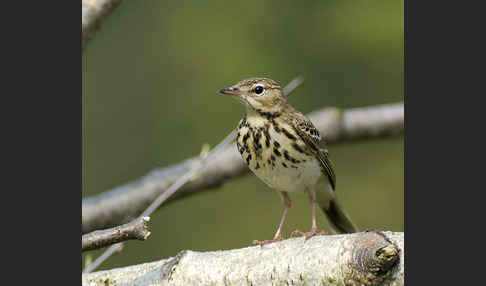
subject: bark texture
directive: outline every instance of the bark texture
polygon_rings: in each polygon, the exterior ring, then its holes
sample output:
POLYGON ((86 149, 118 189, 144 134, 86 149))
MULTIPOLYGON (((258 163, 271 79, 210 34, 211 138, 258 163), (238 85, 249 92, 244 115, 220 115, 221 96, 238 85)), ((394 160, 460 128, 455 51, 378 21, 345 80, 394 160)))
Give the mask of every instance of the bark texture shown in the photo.
POLYGON ((232 250, 207 252, 182 251, 175 257, 154 262, 86 274, 82 276, 82 285, 273 285, 404 285, 404 234, 400 232, 384 232, 369 231, 353 234, 316 236, 306 241, 302 238, 294 238, 263 246, 255 246, 232 250))
POLYGON ((108 229, 95 231, 89 233, 82 236, 82 251, 98 249, 104 247, 123 241, 133 239, 146 240, 150 234, 148 223, 151 217, 141 217, 132 221, 132 222, 108 229))

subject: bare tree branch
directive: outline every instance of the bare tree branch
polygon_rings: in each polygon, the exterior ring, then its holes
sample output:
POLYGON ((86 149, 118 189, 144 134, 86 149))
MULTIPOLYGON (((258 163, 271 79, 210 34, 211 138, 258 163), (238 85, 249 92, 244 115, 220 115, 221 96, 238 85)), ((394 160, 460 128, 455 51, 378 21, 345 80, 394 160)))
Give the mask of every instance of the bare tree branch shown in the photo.
POLYGON ((132 221, 132 222, 108 229, 95 231, 89 233, 82 236, 82 251, 97 249, 123 241, 133 239, 146 240, 150 233, 148 226, 148 223, 151 217, 141 217, 132 221))
POLYGON ((372 231, 344 235, 324 235, 314 237, 306 241, 302 238, 294 238, 263 246, 255 246, 232 250, 207 252, 182 251, 175 257, 154 262, 81 275, 83 285, 271 285, 404 285, 404 232, 378 232, 372 231))
POLYGON ((120 0, 82 0, 82 46, 84 47, 86 43, 91 37, 92 33, 98 28, 103 17, 113 10, 120 2, 120 0))
MULTIPOLYGON (((195 176, 199 170, 205 166, 206 160, 212 156, 216 156, 219 151, 230 142, 235 135, 233 131, 221 142, 212 150, 210 154, 202 153, 201 160, 198 165, 194 166, 187 172, 180 177, 170 186, 168 190, 160 194, 144 211, 141 216, 142 217, 150 215, 166 200, 181 187, 185 184, 195 176)), ((88 265, 82 273, 88 273, 94 270, 113 254, 116 252, 121 250, 121 243, 113 245, 108 249, 99 257, 92 263, 88 265)))
MULTIPOLYGON (((207 163, 207 159, 218 155, 218 152, 227 146, 236 136, 236 131, 234 130, 228 135, 209 153, 203 148, 200 156, 200 160, 195 164, 185 173, 180 176, 169 188, 169 189, 159 195, 144 211, 141 215, 142 217, 151 215, 158 207, 189 181, 193 179, 207 163)), ((95 269, 104 261, 117 251, 121 250, 121 242, 113 245, 92 263, 86 267, 83 273, 89 273, 95 269)), ((284 89, 284 94, 287 95, 291 92, 303 82, 303 78, 300 76, 290 82, 284 89)), ((209 146, 207 146, 208 150, 209 146)))
MULTIPOLYGON (((132 182, 94 196, 82 200, 82 232, 86 233, 98 229, 103 229, 125 223, 135 218, 152 203, 154 199, 169 188, 174 182, 191 169, 195 164, 199 164, 199 156, 172 166, 156 169, 139 179, 132 182)), ((329 144, 368 138, 377 138, 402 134, 404 126, 404 114, 403 103, 397 103, 378 106, 342 110, 335 108, 328 108, 312 112, 309 117, 321 134, 325 135, 325 139, 329 144)), ((222 149, 217 156, 208 159, 198 178, 182 186, 169 200, 171 200, 213 188, 220 185, 230 179, 246 173, 248 169, 238 153, 233 143, 222 149)))

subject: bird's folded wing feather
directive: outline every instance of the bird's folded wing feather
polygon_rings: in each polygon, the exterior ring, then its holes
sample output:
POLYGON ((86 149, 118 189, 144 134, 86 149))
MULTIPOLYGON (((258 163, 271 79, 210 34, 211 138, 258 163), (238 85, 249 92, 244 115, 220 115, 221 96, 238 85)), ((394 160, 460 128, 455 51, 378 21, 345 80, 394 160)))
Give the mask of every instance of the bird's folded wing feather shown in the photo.
POLYGON ((321 164, 323 170, 328 176, 333 189, 335 189, 336 181, 336 177, 333 168, 332 164, 328 157, 328 152, 325 146, 325 142, 323 142, 320 135, 318 131, 309 119, 308 119, 302 114, 295 112, 291 118, 291 123, 293 128, 306 144, 319 161, 321 164), (323 146, 325 148, 320 148, 319 146, 323 146))

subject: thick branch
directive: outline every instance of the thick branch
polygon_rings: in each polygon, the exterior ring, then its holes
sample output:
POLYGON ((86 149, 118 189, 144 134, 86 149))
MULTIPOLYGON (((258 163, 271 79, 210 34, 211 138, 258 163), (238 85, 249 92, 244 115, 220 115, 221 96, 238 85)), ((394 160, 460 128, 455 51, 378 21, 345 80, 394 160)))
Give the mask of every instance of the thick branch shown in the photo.
MULTIPOLYGON (((192 165, 197 163, 197 157, 172 166, 154 170, 138 180, 83 200, 82 205, 82 229, 83 233, 114 226, 129 221, 137 216, 162 192, 166 191, 172 183, 189 170, 192 165)), ((340 110, 336 108, 328 108, 309 113, 309 117, 328 143, 335 143, 359 139, 383 137, 402 134, 404 126, 404 112, 403 103, 398 103, 378 106, 340 110)), ((169 200, 213 188, 232 178, 246 173, 248 169, 238 153, 233 143, 221 151, 219 155, 209 160, 197 179, 181 187, 169 200)))
POLYGON ((82 42, 83 48, 86 43, 90 38, 93 32, 98 28, 103 17, 110 12, 119 4, 120 0, 82 0, 82 42))
POLYGON ((148 226, 149 217, 142 217, 134 220, 132 222, 108 229, 95 231, 91 232, 82 236, 82 251, 96 249, 104 247, 123 241, 133 239, 146 240, 150 233, 148 226))
POLYGON ((404 234, 395 232, 376 232, 372 231, 345 235, 326 235, 313 237, 304 242, 304 238, 293 238, 261 247, 257 246, 224 251, 204 252, 182 251, 175 257, 154 262, 82 275, 82 285, 273 285, 404 285, 404 234))

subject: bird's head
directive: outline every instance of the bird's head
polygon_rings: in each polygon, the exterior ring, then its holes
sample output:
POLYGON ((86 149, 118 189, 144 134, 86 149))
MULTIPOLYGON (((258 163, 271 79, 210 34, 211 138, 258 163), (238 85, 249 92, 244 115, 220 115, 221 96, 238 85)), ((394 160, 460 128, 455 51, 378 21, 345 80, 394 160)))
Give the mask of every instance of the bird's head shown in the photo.
POLYGON ((250 78, 241 81, 230 87, 220 89, 220 93, 231 95, 246 105, 248 111, 271 112, 271 113, 280 111, 286 106, 287 100, 283 94, 283 90, 277 82, 271 79, 265 78, 250 78))

